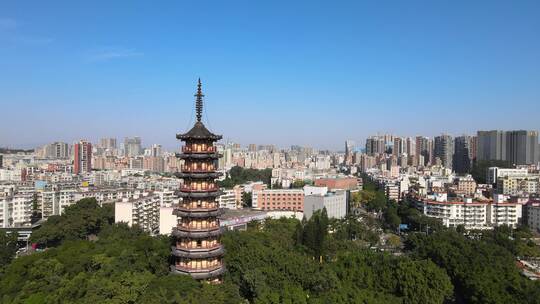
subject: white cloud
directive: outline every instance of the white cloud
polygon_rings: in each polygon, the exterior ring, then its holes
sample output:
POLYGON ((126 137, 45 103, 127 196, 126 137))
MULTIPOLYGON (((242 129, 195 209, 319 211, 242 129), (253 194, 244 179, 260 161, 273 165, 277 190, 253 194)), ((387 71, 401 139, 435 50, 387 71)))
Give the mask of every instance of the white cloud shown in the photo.
POLYGON ((92 61, 106 61, 116 59, 134 57, 143 56, 143 53, 131 48, 115 47, 102 47, 100 48, 94 49, 87 52, 85 56, 87 60, 92 61))

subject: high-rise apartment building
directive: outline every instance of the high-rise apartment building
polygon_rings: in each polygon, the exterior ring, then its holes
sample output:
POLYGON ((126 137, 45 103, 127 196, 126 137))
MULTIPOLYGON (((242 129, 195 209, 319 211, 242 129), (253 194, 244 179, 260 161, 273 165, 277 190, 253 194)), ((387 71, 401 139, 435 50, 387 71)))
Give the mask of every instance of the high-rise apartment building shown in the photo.
POLYGON ((158 144, 153 144, 151 148, 151 154, 150 156, 154 157, 158 157, 162 156, 162 146, 158 144))
POLYGON ((178 218, 178 226, 172 230, 176 240, 172 253, 175 261, 171 268, 173 273, 189 275, 196 279, 219 283, 224 270, 222 257, 224 253, 223 246, 220 241, 221 230, 218 216, 221 214, 217 198, 222 194, 215 180, 219 175, 216 171, 217 160, 219 156, 214 145, 222 136, 211 133, 201 121, 203 106, 201 83, 199 79, 196 97, 196 112, 197 121, 191 130, 184 134, 178 134, 176 138, 186 142, 179 157, 185 162, 178 176, 183 178, 184 182, 180 189, 180 195, 183 199, 181 205, 174 211, 178 218))
POLYGON ((47 158, 62 159, 69 158, 69 147, 67 143, 61 142, 53 142, 55 143, 48 144, 44 146, 43 147, 40 152, 41 156, 47 158))
POLYGON ((141 155, 143 151, 142 149, 141 142, 141 138, 139 137, 135 137, 133 138, 125 138, 124 142, 125 156, 132 157, 141 155))
POLYGON ((448 135, 445 134, 435 137, 434 142, 434 154, 435 158, 439 158, 443 166, 447 168, 452 168, 452 162, 453 158, 454 148, 453 138, 448 135))
POLYGON ((69 156, 69 148, 67 143, 60 142, 56 142, 54 145, 54 153, 56 158, 68 158, 69 156))
POLYGON ((386 147, 385 137, 376 136, 372 136, 366 139, 366 154, 372 156, 385 153, 386 147))
POLYGON ((75 144, 73 149, 74 159, 74 174, 79 174, 89 172, 91 172, 92 168, 92 147, 91 143, 83 140, 79 141, 81 142, 75 144))
POLYGON ((407 153, 408 156, 415 156, 416 154, 416 143, 414 138, 410 137, 409 136, 406 140, 405 153, 407 153))
POLYGON ((463 135, 465 136, 459 136, 455 138, 454 145, 453 166, 453 170, 458 173, 461 174, 469 173, 472 168, 472 162, 473 158, 471 149, 473 140, 473 138, 469 136, 463 135))
POLYGON ((426 166, 430 164, 432 160, 431 153, 430 142, 429 138, 421 136, 417 136, 415 142, 415 155, 417 164, 421 166, 426 166))
POLYGON ((471 136, 471 139, 470 144, 471 144, 470 148, 471 152, 470 152, 472 160, 473 161, 475 161, 477 159, 478 145, 478 140, 477 136, 471 136))
POLYGON ((533 131, 518 130, 516 131, 506 131, 506 153, 507 161, 513 164, 519 165, 530 164, 534 164, 538 162, 538 131, 533 131))
POLYGON ((349 165, 352 164, 353 158, 353 152, 355 143, 351 140, 347 140, 345 143, 345 158, 344 160, 345 164, 349 165))
POLYGON ((477 141, 478 145, 477 150, 477 160, 506 160, 506 136, 504 131, 491 130, 493 131, 477 131, 477 141))
POLYGON ((403 155, 401 154, 406 153, 406 147, 407 149, 406 143, 407 145, 406 139, 399 137, 395 137, 393 143, 393 145, 392 154, 397 157, 398 156, 403 155))
POLYGON ((100 147, 103 149, 113 150, 117 148, 117 142, 116 138, 101 138, 100 141, 100 147))
POLYGON ((477 160, 500 160, 507 161, 512 164, 520 165, 525 164, 533 164, 539 161, 538 131, 517 130, 513 131, 505 131, 494 130, 490 131, 477 131, 477 160))

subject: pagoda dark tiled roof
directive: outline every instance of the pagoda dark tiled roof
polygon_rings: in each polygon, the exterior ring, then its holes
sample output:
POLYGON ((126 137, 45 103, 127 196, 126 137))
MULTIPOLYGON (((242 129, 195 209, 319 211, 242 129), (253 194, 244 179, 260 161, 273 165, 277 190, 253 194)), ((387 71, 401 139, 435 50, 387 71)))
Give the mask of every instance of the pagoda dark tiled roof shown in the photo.
POLYGON ((221 135, 217 135, 212 133, 206 128, 202 122, 198 121, 199 122, 196 122, 192 129, 190 129, 187 133, 181 134, 177 134, 177 139, 204 139, 219 140, 223 137, 221 135))

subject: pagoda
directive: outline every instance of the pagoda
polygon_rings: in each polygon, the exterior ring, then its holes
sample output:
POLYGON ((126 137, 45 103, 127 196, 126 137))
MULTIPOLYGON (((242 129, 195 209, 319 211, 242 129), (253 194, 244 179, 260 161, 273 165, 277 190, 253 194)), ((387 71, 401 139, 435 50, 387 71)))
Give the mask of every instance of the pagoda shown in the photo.
POLYGON ((177 217, 177 227, 172 230, 175 238, 175 244, 172 248, 172 252, 174 263, 171 267, 173 273, 189 275, 195 279, 217 283, 221 282, 221 277, 225 270, 222 258, 225 251, 220 241, 221 233, 219 219, 221 212, 216 198, 222 194, 215 179, 221 174, 216 172, 218 159, 220 155, 213 144, 223 136, 211 133, 201 121, 203 108, 203 97, 200 78, 196 96, 196 121, 193 128, 186 133, 175 136, 185 143, 178 157, 184 161, 181 172, 176 175, 184 180, 178 195, 183 199, 174 212, 177 217))

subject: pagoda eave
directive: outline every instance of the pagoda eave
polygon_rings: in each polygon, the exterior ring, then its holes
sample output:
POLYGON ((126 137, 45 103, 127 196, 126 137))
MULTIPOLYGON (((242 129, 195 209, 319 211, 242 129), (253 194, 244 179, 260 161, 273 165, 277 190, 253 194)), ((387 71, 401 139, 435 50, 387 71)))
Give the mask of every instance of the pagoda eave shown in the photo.
POLYGON ((217 159, 221 157, 223 155, 222 154, 215 152, 213 153, 179 153, 175 155, 177 158, 184 159, 217 159))
POLYGON ((213 135, 215 134, 209 135, 197 136, 186 134, 177 134, 176 137, 177 139, 184 140, 210 140, 215 141, 223 139, 221 135, 213 135))
POLYGON ((177 228, 173 228, 172 233, 173 236, 178 237, 196 239, 203 239, 209 237, 214 237, 219 236, 224 232, 220 229, 217 229, 204 231, 182 230, 181 230, 177 228))
POLYGON ((179 173, 175 173, 175 176, 179 178, 194 178, 198 179, 207 178, 216 178, 223 175, 223 173, 219 172, 177 172, 179 173))
POLYGON ((172 265, 171 268, 171 272, 174 274, 185 275, 189 275, 193 278, 199 280, 209 279, 218 277, 222 275, 225 271, 225 267, 223 264, 221 267, 207 271, 205 269, 195 270, 189 270, 179 269, 172 265))
POLYGON ((210 250, 197 250, 181 249, 174 246, 171 246, 172 252, 173 255, 178 257, 189 258, 207 258, 218 257, 222 256, 225 252, 223 246, 221 246, 214 248, 210 250))

